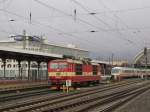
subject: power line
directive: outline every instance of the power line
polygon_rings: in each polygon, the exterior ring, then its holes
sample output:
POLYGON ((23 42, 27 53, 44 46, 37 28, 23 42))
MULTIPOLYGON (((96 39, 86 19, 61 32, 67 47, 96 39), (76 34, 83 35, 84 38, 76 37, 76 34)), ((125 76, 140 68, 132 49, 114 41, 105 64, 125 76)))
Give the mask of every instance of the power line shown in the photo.
MULTIPOLYGON (((73 16, 63 11, 49 5, 45 3, 40 1, 41 0, 33 0, 36 2, 50 9, 52 9, 62 14, 66 15, 70 17, 71 17, 73 16)), ((102 31, 106 31, 105 32, 108 30, 104 29, 103 29, 92 24, 88 23, 88 22, 76 17, 77 20, 81 21, 81 22, 93 27, 94 27, 102 31)), ((91 43, 91 41, 87 40, 85 40, 89 43, 91 43)), ((65 33, 64 32, 64 34, 65 34, 65 33)), ((69 35, 70 35, 70 34, 69 33, 69 35)), ((72 35, 72 34, 71 33, 71 35, 72 35)), ((76 35, 76 37, 77 37, 77 36, 76 35)), ((94 42, 94 44, 95 44, 95 43, 94 42)))
MULTIPOLYGON (((89 13, 91 12, 83 5, 75 0, 70 0, 72 1, 76 4, 78 5, 83 9, 89 13)), ((91 15, 93 16, 98 20, 104 24, 109 28, 112 27, 110 25, 101 19, 99 18, 94 14, 91 15)), ((128 39, 119 37, 122 39, 126 41, 131 44, 134 44, 134 42, 128 39)), ((118 34, 122 35, 121 32, 117 31, 118 34)))
MULTIPOLYGON (((94 13, 98 15, 99 13, 99 15, 102 14, 112 13, 110 14, 115 13, 115 14, 118 13, 128 12, 141 10, 150 9, 150 7, 137 7, 139 8, 135 8, 125 9, 117 10, 103 11, 97 11, 94 13)), ((91 13, 78 13, 78 15, 87 15, 91 14, 91 16, 93 12, 89 12, 91 13)), ((57 17, 55 18, 59 17, 72 16, 71 13, 70 15, 66 15, 56 16, 51 16, 53 17, 57 17)))
MULTIPOLYGON (((94 46, 95 46, 95 43, 91 44, 90 43, 92 42, 88 40, 85 40, 84 38, 84 40, 80 38, 80 39, 76 39, 80 37, 73 35, 69 33, 64 32, 59 29, 52 27, 53 26, 43 24, 37 21, 33 20, 32 22, 32 26, 33 25, 39 24, 38 25, 46 27, 52 29, 57 32, 59 33, 57 34, 61 34, 66 35, 70 37, 79 41, 80 40, 80 41, 83 40, 82 43, 84 42, 84 43, 94 46), (88 42, 85 42, 86 41, 88 42)), ((26 20, 28 25, 29 23, 28 22, 28 18, 25 17, 15 13, 8 11, 4 9, 0 9, 0 11, 2 11, 10 14, 16 16, 25 20, 25 22, 26 20)))
MULTIPOLYGON (((63 11, 55 8, 47 4, 40 1, 40 0, 33 0, 40 4, 50 9, 54 9, 56 11, 63 14, 72 17, 72 15, 71 16, 67 13, 63 11)), ((100 28, 85 21, 80 19, 80 18, 75 18, 81 21, 80 21, 89 25, 93 27, 98 28, 98 29, 106 32, 108 30, 100 28)), ((134 44, 134 42, 128 39, 119 37, 122 39, 128 42, 128 43, 130 43, 130 44, 134 44)), ((109 27, 110 27, 109 24, 105 23, 104 21, 102 21, 98 17, 96 17, 100 21, 102 22, 109 27)), ((84 10, 86 10, 87 11, 87 9, 85 7, 84 10)), ((117 33, 119 33, 121 35, 121 33, 117 31, 117 33)), ((92 13, 88 11, 88 13, 92 13)), ((82 7, 83 8, 83 6, 82 7)), ((74 1, 74 0, 73 0, 74 1)), ((80 7, 81 7, 81 6, 80 7)), ((95 15, 94 15, 95 16, 95 15)))
MULTIPOLYGON (((109 27, 109 29, 105 29, 101 28, 89 23, 88 22, 76 17, 76 19, 77 19, 82 22, 86 24, 101 30, 102 31, 106 32, 111 31, 113 31, 118 30, 116 31, 121 30, 128 30, 126 29, 118 29, 110 28, 111 26, 110 25, 103 21, 100 22, 102 22, 109 27)), ((50 9, 52 9, 60 13, 64 14, 64 15, 69 17, 73 17, 73 15, 71 15, 61 10, 57 9, 56 8, 49 5, 40 1, 41 0, 33 0, 40 4, 50 9)), ((86 8, 82 6, 82 8, 84 8, 88 13, 87 12, 88 15, 91 14, 91 12, 87 10, 89 9, 86 9, 86 8)), ((101 20, 99 18, 94 15, 96 14, 92 14, 94 16, 99 20, 101 20)), ((81 4, 80 3, 76 2, 78 3, 78 6, 80 4, 81 7, 81 4)), ((136 28, 129 28, 134 30, 136 28)), ((71 0, 73 1, 77 2, 75 0, 71 0)), ((55 16, 58 17, 62 17, 60 16, 55 16)))
MULTIPOLYGON (((41 0, 33 0, 36 2, 50 9, 52 9, 60 13, 72 18, 73 16, 74 18, 74 16, 67 13, 52 6, 50 6, 50 5, 40 1, 41 0)), ((77 17, 76 16, 76 20, 77 20, 83 23, 96 28, 102 31, 106 31, 106 29, 96 26, 88 22, 77 17)))
MULTIPOLYGON (((127 28, 125 29, 133 29, 131 28, 119 17, 119 15, 118 17, 116 13, 113 13, 113 16, 123 24, 121 25, 123 25, 127 28)), ((106 6, 102 1, 103 0, 97 0, 100 4, 104 6, 104 8, 110 11, 112 10, 106 6)), ((133 30, 137 30, 140 31, 138 30, 140 29, 136 28, 133 30)), ((135 43, 134 43, 134 44, 138 45, 135 43)), ((128 31, 130 30, 126 30, 128 31)), ((118 29, 118 31, 119 31, 119 30, 118 29)))
POLYGON ((150 9, 150 7, 139 7, 137 8, 132 8, 128 9, 114 10, 109 11, 105 12, 106 11, 97 12, 97 14, 110 13, 118 13, 129 12, 141 10, 150 9))
MULTIPOLYGON (((70 36, 73 36, 75 39, 76 37, 75 35, 74 37, 73 35, 69 33, 70 34, 68 35, 68 33, 65 32, 65 33, 61 31, 59 31, 60 32, 63 34, 70 36)), ((118 30, 116 29, 109 29, 111 30, 102 29, 102 31, 109 31, 118 30)), ((51 25, 46 25, 42 24, 42 26, 45 25, 43 26, 49 27, 51 25)), ((90 26, 96 27, 95 26, 95 25, 90 24, 90 26)), ((60 29, 55 29, 55 31, 57 31, 58 33, 58 30, 60 29)), ((73 16, 71 15, 67 15, 71 17, 73 16)), ((88 24, 90 23, 86 22, 84 23, 88 24)), ((40 0, 36 0, 34 1, 38 1, 40 0)), ((66 12, 63 13, 68 14, 66 12)), ((49 29, 53 29, 54 30, 53 28, 55 27, 49 29)), ((49 6, 49 5, 48 4, 48 6, 49 6)), ((56 8, 55 7, 55 9, 56 9, 56 8)), ((59 9, 58 8, 58 10, 59 10, 59 9)), ((78 18, 77 17, 77 19, 78 19, 78 18)), ((38 22, 38 24, 39 24, 39 23, 38 22)), ((41 25, 41 24, 40 23, 40 25, 41 25)), ((98 26, 98 28, 99 28, 99 27, 98 26)), ((130 41, 130 40, 129 39, 129 41, 130 41)), ((89 42, 89 41, 88 40, 88 42, 89 42)))
POLYGON ((112 27, 104 21, 99 18, 95 15, 97 13, 92 13, 85 7, 80 3, 75 0, 70 0, 72 1, 76 4, 78 5, 86 11, 93 16, 99 21, 105 25, 109 28, 112 27))
MULTIPOLYGON (((118 20, 128 29, 129 29, 129 26, 124 22, 123 21, 120 17, 115 14, 112 15, 118 20)), ((98 2, 104 6, 104 8, 109 10, 110 11, 112 10, 106 6, 102 1, 103 0, 97 0, 98 2)))

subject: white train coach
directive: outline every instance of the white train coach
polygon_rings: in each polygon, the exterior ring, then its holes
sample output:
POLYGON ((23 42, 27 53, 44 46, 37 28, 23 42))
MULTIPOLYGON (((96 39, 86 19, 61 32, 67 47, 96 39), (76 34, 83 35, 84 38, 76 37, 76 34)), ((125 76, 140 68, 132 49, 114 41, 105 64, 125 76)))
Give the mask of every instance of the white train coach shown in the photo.
POLYGON ((114 80, 118 80, 118 81, 123 79, 132 78, 139 78, 150 77, 150 69, 143 69, 135 68, 121 67, 114 67, 113 69, 112 67, 111 74, 111 78, 114 80))

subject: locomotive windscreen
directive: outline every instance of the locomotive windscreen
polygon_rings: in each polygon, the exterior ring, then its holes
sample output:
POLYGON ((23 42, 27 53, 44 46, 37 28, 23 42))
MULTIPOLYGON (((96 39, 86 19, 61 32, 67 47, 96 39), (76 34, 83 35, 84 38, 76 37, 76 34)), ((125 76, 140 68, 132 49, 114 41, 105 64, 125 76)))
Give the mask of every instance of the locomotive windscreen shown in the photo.
POLYGON ((68 64, 64 62, 61 62, 57 63, 51 63, 50 66, 51 69, 66 69, 68 66, 68 64))
POLYGON ((119 73, 120 70, 118 69, 113 68, 111 72, 112 74, 117 73, 119 73))

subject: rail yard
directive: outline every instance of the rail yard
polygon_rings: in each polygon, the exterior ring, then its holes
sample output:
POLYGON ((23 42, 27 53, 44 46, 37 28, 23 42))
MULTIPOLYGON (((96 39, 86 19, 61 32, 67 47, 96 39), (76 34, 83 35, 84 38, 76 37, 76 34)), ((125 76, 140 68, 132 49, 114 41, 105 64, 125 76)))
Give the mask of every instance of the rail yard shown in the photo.
MULTIPOLYGON (((10 91, 6 90, 8 92, 0 95, 1 98, 0 103, 0 111, 3 112, 30 112, 28 111, 35 112, 86 112, 110 112, 115 111, 131 101, 133 102, 135 98, 144 93, 150 89, 150 81, 148 80, 143 80, 139 79, 133 80, 129 80, 103 85, 98 85, 94 87, 84 88, 83 89, 68 93, 58 92, 53 92, 47 89, 46 86, 41 85, 46 89, 35 88, 33 85, 34 90, 23 90, 26 88, 22 88, 18 94, 18 92, 14 93, 10 91)), ((18 88, 16 88, 16 91, 18 91, 18 88)))
MULTIPOLYGON (((98 61, 97 60, 93 61, 88 58, 78 58, 63 55, 61 56, 45 54, 41 54, 29 52, 9 50, 4 49, 0 52, 3 60, 6 54, 9 56, 6 58, 11 58, 12 55, 14 58, 24 60, 30 59, 29 61, 35 61, 40 62, 36 70, 28 66, 27 74, 23 76, 23 73, 21 67, 19 67, 18 77, 12 75, 12 77, 6 77, 6 68, 3 69, 3 74, 0 81, 0 112, 113 112, 120 111, 122 112, 130 110, 130 107, 132 107, 132 112, 134 112, 135 107, 134 109, 131 105, 141 101, 140 100, 139 97, 146 98, 142 94, 147 94, 150 90, 150 79, 149 81, 150 74, 150 70, 147 68, 123 67, 114 67, 111 65, 106 65, 106 63, 98 61), (47 69, 45 69, 46 73, 43 74, 43 71, 40 71, 40 64, 44 60, 47 69), (101 79, 104 75, 105 79, 101 79), (43 75, 45 75, 44 80, 42 75, 43 75), (103 74, 107 72, 109 74, 103 74)), ((139 107, 146 112, 149 108, 142 108, 143 106, 138 103, 139 107)), ((146 101, 142 99, 143 105, 148 105, 146 101)), ((138 112, 137 108, 135 112, 138 112)), ((147 97, 150 95, 146 95, 147 97)))
POLYGON ((0 82, 0 112, 150 112, 150 37, 150 0, 0 0, 0 82))

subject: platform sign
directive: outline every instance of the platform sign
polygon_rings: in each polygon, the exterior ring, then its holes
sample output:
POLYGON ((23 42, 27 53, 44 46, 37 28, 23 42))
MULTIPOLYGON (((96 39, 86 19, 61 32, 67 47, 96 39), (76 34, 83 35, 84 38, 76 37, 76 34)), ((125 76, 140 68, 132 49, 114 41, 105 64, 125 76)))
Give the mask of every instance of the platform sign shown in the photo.
POLYGON ((71 80, 66 80, 66 85, 67 87, 71 86, 71 82, 72 84, 71 80))

